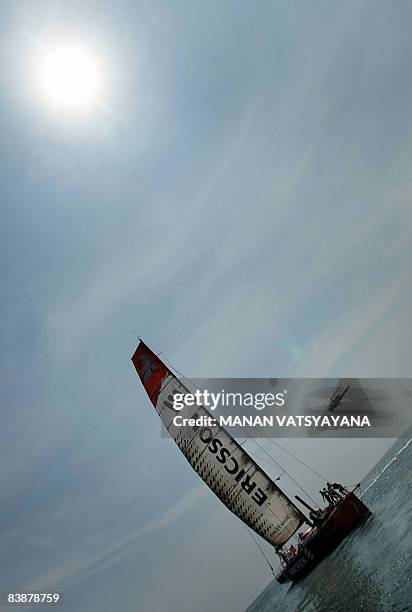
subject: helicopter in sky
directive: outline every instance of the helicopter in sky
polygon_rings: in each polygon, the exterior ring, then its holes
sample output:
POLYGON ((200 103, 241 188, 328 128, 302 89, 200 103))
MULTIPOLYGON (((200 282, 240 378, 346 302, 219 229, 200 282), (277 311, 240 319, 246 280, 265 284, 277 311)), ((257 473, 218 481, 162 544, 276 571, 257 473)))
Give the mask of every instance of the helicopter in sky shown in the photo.
POLYGON ((342 404, 343 399, 346 394, 350 388, 350 384, 340 384, 335 390, 332 395, 329 401, 329 408, 328 406, 329 411, 333 411, 342 404))

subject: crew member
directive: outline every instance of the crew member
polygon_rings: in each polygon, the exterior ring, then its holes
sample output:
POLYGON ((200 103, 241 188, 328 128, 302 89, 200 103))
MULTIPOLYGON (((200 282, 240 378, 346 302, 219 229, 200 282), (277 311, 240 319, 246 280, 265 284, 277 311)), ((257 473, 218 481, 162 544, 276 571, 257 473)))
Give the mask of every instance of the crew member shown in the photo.
POLYGON ((341 497, 333 487, 331 483, 327 483, 327 491, 329 495, 332 500, 332 502, 336 502, 340 501, 341 497))
POLYGON ((326 502, 329 506, 332 502, 332 501, 326 488, 323 489, 319 491, 322 497, 326 502))
POLYGON ((343 495, 345 495, 350 492, 349 491, 339 483, 333 483, 332 485, 335 490, 336 490, 343 495))

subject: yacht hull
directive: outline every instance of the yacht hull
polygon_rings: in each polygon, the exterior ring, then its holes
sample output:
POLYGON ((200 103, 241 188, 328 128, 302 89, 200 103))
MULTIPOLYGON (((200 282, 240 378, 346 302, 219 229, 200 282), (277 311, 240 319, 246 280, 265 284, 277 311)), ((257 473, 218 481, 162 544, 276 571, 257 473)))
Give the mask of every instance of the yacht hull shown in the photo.
POLYGON ((290 581, 295 582, 307 574, 342 542, 352 530, 363 522, 371 513, 367 506, 352 491, 343 497, 332 509, 320 526, 314 529, 299 547, 297 553, 284 565, 276 576, 277 581, 281 583, 290 581))

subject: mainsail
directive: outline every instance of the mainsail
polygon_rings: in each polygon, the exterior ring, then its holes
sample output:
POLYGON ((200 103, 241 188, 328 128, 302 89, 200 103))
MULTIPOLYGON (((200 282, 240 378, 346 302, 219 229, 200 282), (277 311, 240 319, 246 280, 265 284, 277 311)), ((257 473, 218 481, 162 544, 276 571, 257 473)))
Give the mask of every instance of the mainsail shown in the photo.
POLYGON ((149 397, 166 429, 193 468, 226 506, 230 510, 258 534, 274 546, 281 546, 296 532, 305 518, 283 492, 226 430, 218 425, 207 427, 174 426, 173 418, 178 414, 184 418, 196 419, 202 416, 206 417, 211 416, 204 407, 194 406, 186 406, 177 412, 173 405, 174 394, 189 393, 188 389, 141 340, 133 356, 132 361, 149 397))

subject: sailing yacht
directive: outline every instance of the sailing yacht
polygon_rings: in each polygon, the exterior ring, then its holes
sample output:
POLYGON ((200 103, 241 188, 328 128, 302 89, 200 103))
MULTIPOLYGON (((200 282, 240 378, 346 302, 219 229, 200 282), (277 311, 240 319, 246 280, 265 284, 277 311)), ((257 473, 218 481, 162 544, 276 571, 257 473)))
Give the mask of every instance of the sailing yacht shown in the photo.
POLYGON ((309 518, 226 430, 218 424, 211 424, 210 415, 203 406, 186 406, 179 411, 180 415, 199 423, 199 417, 204 417, 205 426, 197 425, 180 427, 174 424, 176 413, 173 403, 175 394, 188 394, 189 390, 144 342, 140 341, 132 357, 132 362, 149 397, 164 426, 192 467, 226 507, 256 533, 273 546, 280 559, 280 568, 274 575, 280 583, 297 580, 309 572, 347 536, 351 530, 362 522, 371 512, 353 491, 345 491, 323 509, 315 509, 296 495, 297 500, 309 511, 309 518), (298 547, 291 546, 288 552, 284 547, 304 523, 307 528, 301 532, 298 547))

